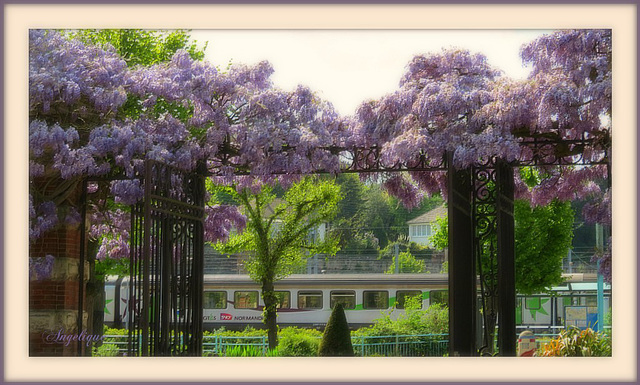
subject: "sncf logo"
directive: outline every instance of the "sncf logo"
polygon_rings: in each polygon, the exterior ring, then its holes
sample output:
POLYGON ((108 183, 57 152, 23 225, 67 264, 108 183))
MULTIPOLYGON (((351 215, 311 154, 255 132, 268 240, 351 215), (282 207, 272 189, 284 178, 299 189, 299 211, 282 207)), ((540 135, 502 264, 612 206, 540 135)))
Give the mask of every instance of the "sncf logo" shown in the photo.
POLYGON ((221 313, 220 315, 220 319, 224 321, 225 320, 232 320, 232 315, 230 314, 225 313, 221 313))

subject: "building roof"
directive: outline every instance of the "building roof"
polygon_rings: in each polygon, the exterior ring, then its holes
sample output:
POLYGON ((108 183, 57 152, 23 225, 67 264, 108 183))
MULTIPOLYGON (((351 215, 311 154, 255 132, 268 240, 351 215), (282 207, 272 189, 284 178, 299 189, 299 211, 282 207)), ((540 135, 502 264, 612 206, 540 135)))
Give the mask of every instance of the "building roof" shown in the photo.
POLYGON ((435 222, 437 218, 443 217, 447 217, 447 209, 444 205, 439 206, 434 209, 406 222, 408 224, 414 224, 431 223, 435 222))

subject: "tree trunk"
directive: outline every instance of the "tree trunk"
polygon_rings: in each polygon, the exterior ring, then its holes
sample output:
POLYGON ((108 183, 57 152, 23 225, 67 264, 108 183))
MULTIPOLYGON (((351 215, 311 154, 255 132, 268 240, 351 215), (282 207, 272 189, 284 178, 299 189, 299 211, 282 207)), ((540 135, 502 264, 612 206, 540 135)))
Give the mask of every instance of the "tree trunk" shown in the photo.
POLYGON ((264 281, 262 287, 262 293, 264 304, 263 321, 267 328, 269 349, 274 349, 278 346, 277 333, 277 314, 276 312, 278 300, 274 291, 274 286, 272 281, 264 281))

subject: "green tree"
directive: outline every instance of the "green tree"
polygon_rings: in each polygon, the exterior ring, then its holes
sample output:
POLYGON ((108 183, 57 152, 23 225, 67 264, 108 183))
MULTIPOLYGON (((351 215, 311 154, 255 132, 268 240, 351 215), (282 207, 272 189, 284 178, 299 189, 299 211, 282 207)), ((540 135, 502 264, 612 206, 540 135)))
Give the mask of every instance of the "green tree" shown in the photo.
MULTIPOLYGON (((562 260, 571 246, 573 234, 573 226, 574 214, 570 202, 562 202, 555 200, 546 206, 531 207, 527 201, 516 200, 514 204, 515 262, 515 285, 517 291, 523 294, 529 294, 546 291, 551 286, 560 284, 562 280, 562 260)), ((495 326, 498 307, 498 298, 492 296, 486 303, 487 315, 485 329, 489 335, 488 340, 492 342, 495 331, 495 326)), ((435 234, 432 239, 437 248, 447 247, 448 243, 447 220, 443 219, 438 222, 435 234)), ((495 245, 495 233, 483 243, 481 261, 483 270, 487 271, 491 268, 496 269, 495 261, 490 258, 488 249, 491 245, 495 245), (494 266, 490 266, 493 261, 494 266)), ((490 277, 483 283, 493 289, 497 284, 497 280, 490 277)), ((489 344, 489 352, 493 352, 493 346, 489 344)))
POLYGON ((438 195, 424 199, 419 206, 411 210, 407 209, 396 199, 383 190, 379 184, 373 183, 365 184, 356 174, 341 174, 336 179, 345 197, 339 204, 338 213, 332 225, 332 232, 340 241, 341 250, 351 254, 358 253, 374 253, 387 247, 393 242, 408 234, 406 221, 432 209, 442 203, 442 198, 438 195))
POLYGON ((431 238, 431 242, 434 248, 442 251, 448 247, 448 220, 447 216, 436 218, 436 223, 431 238))
POLYGON ((402 237, 408 235, 408 228, 407 221, 435 208, 442 203, 442 198, 438 195, 423 199, 419 206, 410 210, 404 207, 400 201, 396 198, 391 196, 377 184, 367 186, 365 195, 366 201, 362 209, 362 222, 364 228, 372 232, 379 241, 379 246, 382 250, 392 242, 399 240, 402 237))
POLYGON ((383 191, 379 185, 375 184, 366 187, 366 199, 362 209, 362 218, 363 230, 371 232, 379 241, 379 247, 384 248, 390 241, 391 234, 394 221, 394 213, 391 199, 387 193, 383 191))
POLYGON ((245 188, 239 192, 230 187, 209 186, 214 190, 222 190, 242 205, 247 218, 247 227, 244 231, 231 237, 228 242, 214 245, 220 252, 229 253, 245 251, 249 252, 249 259, 246 267, 252 279, 261 285, 261 292, 264 303, 263 322, 267 325, 269 346, 273 350, 277 345, 277 326, 276 319, 279 300, 274 290, 274 283, 292 273, 303 264, 308 257, 318 253, 333 255, 337 250, 337 241, 330 236, 322 240, 309 238, 308 233, 317 226, 334 218, 337 212, 337 206, 342 197, 339 187, 332 181, 323 181, 310 177, 306 177, 285 192, 282 202, 273 207, 275 196, 271 187, 265 186, 256 194, 245 188))
POLYGON ((514 204, 515 230, 515 253, 516 287, 521 294, 530 294, 542 291, 552 286, 562 283, 562 261, 572 245, 574 213, 569 202, 554 201, 546 206, 531 207, 528 202, 517 200, 514 204))
MULTIPOLYGON (((562 261, 571 246, 573 231, 574 212, 569 202, 561 202, 556 200, 546 206, 531 207, 527 201, 517 200, 514 203, 515 238, 516 290, 523 294, 530 294, 543 291, 562 282, 562 261)), ((448 221, 446 217, 438 219, 432 241, 435 247, 441 250, 448 246, 448 221)))
POLYGON ((360 181, 358 176, 354 174, 341 174, 336 178, 336 182, 340 187, 341 192, 344 197, 338 205, 338 211, 331 227, 332 235, 338 239, 340 249, 348 252, 351 254, 356 253, 377 252, 378 246, 377 238, 367 229, 363 229, 364 225, 364 219, 363 214, 366 201, 366 186, 360 181))
MULTIPOLYGON (((416 258, 412 253, 408 251, 398 253, 399 273, 423 273, 426 271, 424 263, 416 258)), ((388 268, 385 272, 385 274, 395 274, 396 256, 393 255, 392 262, 388 268)))
POLYGON ((361 221, 361 213, 365 202, 366 188, 365 186, 356 174, 341 174, 336 177, 336 182, 340 187, 340 189, 344 197, 338 204, 338 212, 336 216, 336 220, 345 219, 361 221))
POLYGON ((169 61, 177 51, 183 49, 187 51, 194 60, 202 60, 205 56, 206 43, 202 48, 198 47, 197 41, 192 41, 188 30, 153 30, 131 29, 84 29, 66 31, 70 37, 105 47, 110 46, 131 66, 139 65, 146 66, 169 61))
POLYGON ((351 334, 342 303, 336 303, 325 328, 322 340, 319 347, 319 356, 329 357, 344 356, 354 356, 354 352, 351 340, 351 334))

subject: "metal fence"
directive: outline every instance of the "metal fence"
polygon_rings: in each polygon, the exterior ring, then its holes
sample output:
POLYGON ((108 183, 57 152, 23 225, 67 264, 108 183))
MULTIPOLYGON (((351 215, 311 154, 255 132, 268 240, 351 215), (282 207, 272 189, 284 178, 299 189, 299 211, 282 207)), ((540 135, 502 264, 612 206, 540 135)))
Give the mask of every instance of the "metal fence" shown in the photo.
POLYGON ((448 334, 430 334, 428 335, 406 335, 384 336, 364 336, 352 337, 352 343, 356 356, 367 357, 373 357, 377 356, 388 357, 441 357, 448 354, 448 334))
MULTIPOLYGON (((448 334, 427 334, 425 335, 362 336, 352 336, 352 343, 355 355, 362 357, 442 357, 448 355, 448 334)), ((224 336, 215 335, 203 337, 203 356, 224 356, 233 349, 251 349, 264 355, 268 350, 268 341, 266 336, 224 336)), ((121 356, 126 356, 127 348, 127 335, 105 335, 103 341, 110 355, 121 356)), ((558 337, 558 333, 535 333, 537 348, 547 343, 551 340, 558 337)))
MULTIPOLYGON (((439 335, 408 335, 386 336, 352 336, 352 344, 356 355, 363 357, 386 356, 413 357, 440 357, 446 355, 448 350, 448 335, 443 334, 439 335)), ((265 354, 268 350, 267 336, 224 336, 214 335, 203 337, 203 356, 225 356, 230 350, 249 349, 265 354)), ((104 335, 103 343, 108 349, 103 349, 116 356, 125 356, 127 351, 127 335, 104 335)))
MULTIPOLYGON (((221 336, 215 335, 213 336, 203 336, 203 356, 224 356, 229 351, 236 348, 254 348, 259 350, 264 353, 268 350, 268 342, 266 336, 221 336)), ((127 356, 128 336, 126 335, 103 335, 103 347, 101 350, 105 352, 100 354, 119 356, 127 356)))
POLYGON ((268 350, 268 343, 267 336, 223 336, 215 335, 211 336, 203 336, 203 356, 225 356, 230 351, 238 348, 243 349, 252 348, 260 352, 264 355, 268 350))

